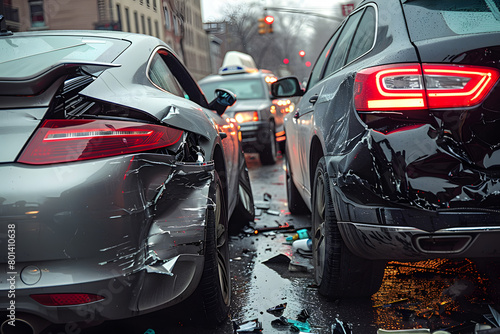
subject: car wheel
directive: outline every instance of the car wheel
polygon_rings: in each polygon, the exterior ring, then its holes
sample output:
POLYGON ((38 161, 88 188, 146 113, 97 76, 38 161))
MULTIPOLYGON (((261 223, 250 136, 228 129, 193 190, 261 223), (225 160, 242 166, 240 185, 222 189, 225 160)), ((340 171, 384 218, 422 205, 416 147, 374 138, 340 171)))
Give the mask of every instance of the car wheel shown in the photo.
POLYGON ((275 128, 274 123, 271 123, 269 129, 268 133, 268 137, 266 141, 266 146, 259 153, 261 164, 266 165, 271 165, 276 163, 277 157, 277 144, 276 139, 275 128))
POLYGON ((305 203, 300 194, 294 183, 291 175, 291 171, 288 159, 288 156, 286 159, 286 187, 288 206, 290 213, 295 214, 304 214, 308 212, 308 208, 305 203))
POLYGON ((194 294, 201 304, 202 312, 194 311, 197 308, 191 308, 193 315, 205 325, 209 327, 214 327, 227 319, 231 296, 231 290, 229 252, 229 240, 227 218, 227 212, 223 195, 222 184, 217 172, 215 170, 215 178, 210 189, 210 200, 207 206, 207 219, 206 234, 204 252, 205 259, 202 277, 198 287, 194 294))
POLYGON ((365 297, 370 296, 380 288, 384 272, 385 263, 361 258, 352 254, 343 241, 338 226, 332 196, 329 185, 329 176, 326 169, 325 159, 323 157, 319 162, 315 173, 312 202, 312 229, 311 233, 313 241, 313 262, 315 270, 315 278, 321 294, 330 298, 349 297, 365 297))
POLYGON ((229 228, 231 233, 239 232, 241 228, 245 226, 248 222, 253 222, 255 218, 255 211, 254 200, 247 166, 242 153, 243 164, 242 162, 242 167, 240 167, 238 191, 238 198, 237 203, 231 217, 229 224, 229 228))

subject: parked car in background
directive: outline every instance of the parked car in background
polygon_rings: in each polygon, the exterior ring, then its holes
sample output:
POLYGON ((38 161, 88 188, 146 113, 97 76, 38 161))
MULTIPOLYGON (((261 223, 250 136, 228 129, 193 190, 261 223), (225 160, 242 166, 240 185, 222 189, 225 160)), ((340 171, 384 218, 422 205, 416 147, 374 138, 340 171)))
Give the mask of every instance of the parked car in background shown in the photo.
POLYGON ((243 64, 230 64, 222 67, 218 74, 212 75, 199 80, 199 84, 206 95, 211 99, 214 95, 216 89, 226 89, 234 93, 237 97, 237 102, 225 112, 224 116, 235 120, 240 126, 242 147, 245 153, 258 153, 262 164, 271 165, 276 162, 279 143, 285 141, 283 126, 284 115, 294 109, 294 104, 288 99, 272 99, 270 92, 270 84, 278 79, 271 71, 260 69, 243 64))
POLYGON ((480 262, 498 260, 500 229, 500 88, 498 81, 500 74, 500 39, 499 1, 419 0, 362 1, 336 30, 317 60, 304 91, 296 78, 284 78, 272 84, 274 97, 302 96, 295 111, 285 117, 288 204, 291 213, 312 211, 313 262, 320 293, 330 297, 367 296, 379 290, 386 260, 419 260, 431 258, 470 258, 480 262))
MULTIPOLYGON (((221 116, 226 108, 234 103, 234 95, 220 89, 209 104, 197 84, 169 47, 157 38, 138 34, 96 31, 42 31, 0 36, 0 139, 4 144, 0 154, 0 244, 4 248, 0 254, 0 270, 15 280, 15 300, 8 296, 12 281, 0 279, 0 305, 3 312, 15 301, 16 329, 30 330, 52 324, 76 323, 87 326, 107 320, 126 318, 170 307, 184 301, 204 324, 218 324, 227 318, 231 295, 228 224, 231 217, 244 221, 254 221, 253 199, 237 124, 221 116)), ((2 332, 10 329, 11 312, 3 317, 2 332)))

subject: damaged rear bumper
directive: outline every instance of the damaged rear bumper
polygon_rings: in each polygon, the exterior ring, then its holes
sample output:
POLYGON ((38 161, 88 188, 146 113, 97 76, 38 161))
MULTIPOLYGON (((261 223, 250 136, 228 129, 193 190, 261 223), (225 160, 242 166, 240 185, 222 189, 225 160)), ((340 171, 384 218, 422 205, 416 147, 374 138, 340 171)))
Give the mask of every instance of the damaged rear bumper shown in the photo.
POLYGON ((500 237, 500 227, 483 226, 475 227, 464 227, 446 228, 431 232, 413 227, 403 226, 377 225, 348 222, 337 222, 343 239, 350 250, 358 256, 369 259, 378 260, 420 260, 443 257, 448 258, 485 258, 498 257, 500 253, 500 245, 498 241, 500 237))
MULTIPOLYGON (((0 208, 0 245, 7 245, 7 229, 15 226, 16 255, 15 269, 8 268, 7 252, 0 252, 0 272, 14 272, 16 287, 16 312, 34 314, 54 323, 81 322, 95 323, 104 320, 125 318, 173 305, 185 299, 195 290, 201 278, 204 260, 204 245, 207 207, 215 204, 209 202, 209 191, 214 169, 213 163, 178 163, 172 156, 156 154, 138 154, 53 166, 27 166, 11 164, 1 166, 0 181, 2 185, 0 208), (83 293, 103 296, 103 300, 82 305, 45 306, 32 299, 31 294, 83 293)), ((0 283, 0 292, 6 297, 11 284, 3 279, 0 283)), ((9 305, 9 300, 3 297, 0 301, 0 307, 5 310, 9 305)))
POLYGON ((386 260, 420 260, 439 257, 454 258, 490 258, 500 256, 500 245, 497 241, 500 236, 500 209, 498 205, 500 190, 500 178, 494 172, 474 169, 463 162, 458 157, 442 147, 443 144, 431 126, 423 125, 385 134, 368 128, 349 151, 325 157, 339 227, 343 240, 353 253, 363 258, 386 260))

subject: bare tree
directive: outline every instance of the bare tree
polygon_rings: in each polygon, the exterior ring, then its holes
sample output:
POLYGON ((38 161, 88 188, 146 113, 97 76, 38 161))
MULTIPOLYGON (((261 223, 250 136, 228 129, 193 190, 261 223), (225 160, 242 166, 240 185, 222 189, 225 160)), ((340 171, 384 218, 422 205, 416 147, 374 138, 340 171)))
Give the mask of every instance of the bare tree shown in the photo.
POLYGON ((295 14, 283 14, 271 12, 266 13, 274 16, 275 20, 273 24, 273 33, 260 35, 258 31, 258 19, 266 15, 262 6, 256 2, 251 3, 227 5, 223 15, 226 17, 227 29, 227 49, 239 51, 252 55, 255 60, 258 67, 270 69, 275 72, 282 66, 282 62, 284 58, 291 58, 294 54, 298 55, 299 48, 297 45, 306 45, 304 32, 308 30, 307 27, 309 21, 305 18, 295 14))

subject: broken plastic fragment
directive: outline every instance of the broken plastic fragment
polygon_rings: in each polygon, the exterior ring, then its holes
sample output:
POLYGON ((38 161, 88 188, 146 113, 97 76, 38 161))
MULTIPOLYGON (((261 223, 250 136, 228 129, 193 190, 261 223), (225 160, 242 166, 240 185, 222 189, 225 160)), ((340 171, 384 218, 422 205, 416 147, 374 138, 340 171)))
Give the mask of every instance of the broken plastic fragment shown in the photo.
POLYGON ((289 327, 290 325, 287 318, 283 316, 280 316, 279 318, 272 321, 271 323, 272 327, 277 328, 289 327))
POLYGON ((286 308, 287 304, 288 303, 283 303, 268 309, 265 311, 275 316, 281 316, 286 308))
POLYGON ((301 322, 305 322, 310 318, 310 314, 308 310, 307 309, 303 309, 297 316, 297 320, 301 322))
POLYGON ((308 333, 312 330, 311 329, 309 322, 305 321, 306 322, 300 322, 302 321, 288 319, 288 321, 290 324, 291 325, 290 330, 296 332, 304 332, 308 333))
MULTIPOLYGON (((344 323, 337 318, 336 318, 331 326, 331 333, 334 334, 352 334, 352 324, 349 323, 344 326, 344 323)), ((377 333, 379 333, 378 330, 377 333)))
MULTIPOLYGON (((492 316, 494 321, 494 322, 491 323, 496 327, 500 327, 500 313, 494 309, 491 305, 488 305, 492 316)), ((492 321, 488 319, 490 322, 492 321)))
POLYGON ((257 333, 262 331, 263 330, 262 323, 257 320, 259 319, 254 319, 244 323, 238 324, 234 320, 233 323, 233 327, 234 333, 257 333))
POLYGON ((166 274, 172 276, 173 276, 172 270, 177 261, 179 257, 180 256, 177 256, 160 265, 156 265, 154 266, 150 265, 146 266, 146 269, 148 273, 153 273, 166 274))

